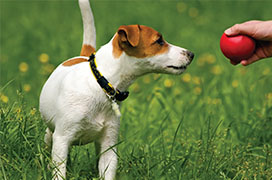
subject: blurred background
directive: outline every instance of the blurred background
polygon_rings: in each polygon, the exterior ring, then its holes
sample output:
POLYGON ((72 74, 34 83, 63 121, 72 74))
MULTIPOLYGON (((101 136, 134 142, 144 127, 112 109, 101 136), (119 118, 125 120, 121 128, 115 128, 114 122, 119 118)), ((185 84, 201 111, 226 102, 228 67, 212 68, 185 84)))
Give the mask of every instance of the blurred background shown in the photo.
MULTIPOLYGON (((235 24, 250 20, 271 20, 272 1, 230 0, 219 1, 197 0, 178 1, 154 0, 92 0, 91 4, 94 15, 97 33, 97 47, 101 47, 111 39, 120 25, 137 24, 150 26, 162 33, 167 41, 195 52, 195 59, 185 72, 179 76, 159 74, 150 74, 140 78, 129 88, 130 97, 123 103, 120 134, 118 179, 265 179, 272 177, 272 66, 272 58, 260 61, 247 67, 233 66, 222 54, 219 47, 219 40, 225 29, 235 24)), ((1 108, 0 135, 0 179, 27 179, 31 178, 46 179, 50 177, 50 171, 46 170, 50 155, 45 152, 42 142, 45 127, 38 111, 39 94, 44 83, 54 69, 66 59, 79 55, 82 43, 83 32, 80 11, 76 0, 0 0, 0 104, 1 108)), ((90 147, 72 148, 71 162, 68 177, 72 179, 90 179, 98 175, 89 171, 95 163, 94 157, 88 155, 90 147)))

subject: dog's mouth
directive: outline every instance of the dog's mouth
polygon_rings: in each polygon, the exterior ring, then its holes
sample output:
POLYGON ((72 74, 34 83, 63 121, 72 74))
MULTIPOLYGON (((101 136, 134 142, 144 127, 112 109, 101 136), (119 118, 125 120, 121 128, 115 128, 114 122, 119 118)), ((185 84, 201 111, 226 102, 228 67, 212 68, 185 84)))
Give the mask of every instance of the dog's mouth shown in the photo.
POLYGON ((177 70, 186 70, 186 67, 188 66, 174 66, 170 65, 172 66, 167 66, 167 68, 169 68, 177 70))

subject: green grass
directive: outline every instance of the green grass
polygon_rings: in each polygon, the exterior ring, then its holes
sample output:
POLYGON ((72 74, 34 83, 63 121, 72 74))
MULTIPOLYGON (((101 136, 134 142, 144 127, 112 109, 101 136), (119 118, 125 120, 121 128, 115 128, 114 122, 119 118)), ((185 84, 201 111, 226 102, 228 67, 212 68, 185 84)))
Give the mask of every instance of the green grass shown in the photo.
MULTIPOLYGON (((162 33, 168 42, 190 49, 196 54, 194 61, 183 75, 177 76, 151 74, 138 79, 130 88, 130 97, 122 104, 122 115, 118 149, 119 165, 118 163, 117 179, 125 180, 138 179, 158 179, 162 180, 189 179, 272 179, 272 58, 264 60, 247 67, 233 66, 224 58, 219 49, 219 40, 223 31, 231 25, 252 19, 268 20, 271 16, 272 1, 143 1, 96 1, 92 2, 97 30, 97 43, 98 47, 108 42, 121 24, 142 24, 150 26, 162 33)), ((38 111, 38 101, 41 88, 51 72, 62 61, 79 54, 82 41, 82 28, 80 12, 76 1, 16 1, 0 0, 0 118, 0 179, 50 179, 50 155, 43 142, 45 127, 38 111)), ((68 163, 68 179, 87 179, 98 178, 95 166, 96 160, 93 143, 80 147, 72 147, 68 163)))

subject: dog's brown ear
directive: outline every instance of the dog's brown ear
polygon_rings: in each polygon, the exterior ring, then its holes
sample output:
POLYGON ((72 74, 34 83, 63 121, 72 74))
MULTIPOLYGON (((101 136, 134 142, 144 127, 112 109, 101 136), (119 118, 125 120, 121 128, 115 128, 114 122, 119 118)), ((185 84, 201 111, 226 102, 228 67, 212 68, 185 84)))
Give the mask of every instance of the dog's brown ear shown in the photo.
POLYGON ((138 25, 124 25, 120 26, 118 30, 119 40, 122 42, 128 42, 132 47, 136 47, 139 43, 140 37, 140 26, 138 25))

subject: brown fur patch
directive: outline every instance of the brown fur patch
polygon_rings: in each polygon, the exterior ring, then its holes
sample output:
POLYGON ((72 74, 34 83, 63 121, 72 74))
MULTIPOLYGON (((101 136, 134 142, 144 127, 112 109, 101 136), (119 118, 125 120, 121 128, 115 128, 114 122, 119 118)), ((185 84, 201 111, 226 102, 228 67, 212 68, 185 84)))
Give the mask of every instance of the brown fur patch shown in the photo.
POLYGON ((93 48, 91 45, 83 44, 81 51, 80 56, 85 56, 89 57, 93 52, 95 52, 94 46, 93 48))
POLYGON ((70 66, 83 62, 88 62, 88 60, 83 58, 74 58, 76 59, 71 59, 66 61, 61 65, 65 66, 70 66))
POLYGON ((115 58, 119 58, 123 51, 128 55, 133 56, 138 58, 142 58, 149 57, 167 52, 169 48, 169 46, 162 38, 163 44, 157 43, 157 40, 162 37, 160 33, 149 27, 141 25, 129 25, 127 26, 120 26, 120 27, 114 38, 112 43, 113 47, 113 54, 115 58), (128 38, 132 36, 139 36, 138 38, 134 37, 135 39, 139 39, 139 40, 136 46, 130 43, 130 38, 128 38), (132 31, 132 29, 137 29, 141 32, 136 34, 137 30, 132 31), (127 29, 130 29, 126 31, 123 30, 127 28, 127 29), (127 33, 133 33, 135 34, 125 34, 127 33), (122 33, 118 32, 122 31, 122 33), (127 40, 123 39, 127 38, 127 40))

